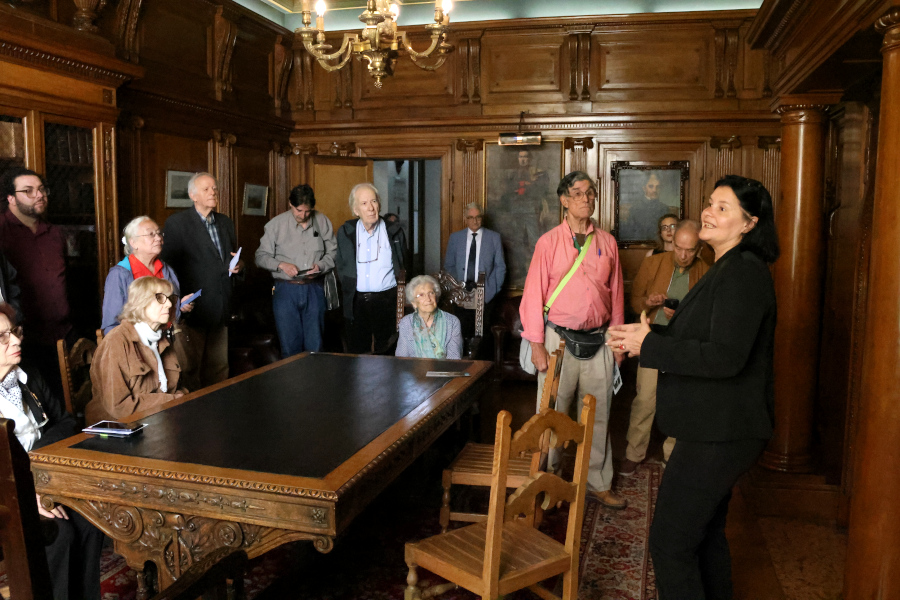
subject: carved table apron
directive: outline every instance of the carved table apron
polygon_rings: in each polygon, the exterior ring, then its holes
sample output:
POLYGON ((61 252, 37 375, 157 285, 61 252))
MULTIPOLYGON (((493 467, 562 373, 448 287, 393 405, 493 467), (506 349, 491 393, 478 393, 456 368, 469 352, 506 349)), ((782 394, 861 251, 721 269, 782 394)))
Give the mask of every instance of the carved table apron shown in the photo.
POLYGON ((46 506, 56 502, 73 508, 115 540, 115 548, 138 573, 139 597, 148 597, 148 583, 142 574, 147 560, 156 564, 160 590, 170 586, 188 568, 218 546, 244 547, 251 558, 293 540, 311 540, 320 552, 330 552, 335 538, 365 506, 473 404, 485 387, 490 363, 479 361, 445 361, 316 353, 298 355, 175 400, 158 410, 140 413, 131 418, 147 424, 143 432, 131 438, 102 438, 80 434, 30 453, 36 488, 46 506), (426 378, 428 370, 469 372, 468 378, 426 378))

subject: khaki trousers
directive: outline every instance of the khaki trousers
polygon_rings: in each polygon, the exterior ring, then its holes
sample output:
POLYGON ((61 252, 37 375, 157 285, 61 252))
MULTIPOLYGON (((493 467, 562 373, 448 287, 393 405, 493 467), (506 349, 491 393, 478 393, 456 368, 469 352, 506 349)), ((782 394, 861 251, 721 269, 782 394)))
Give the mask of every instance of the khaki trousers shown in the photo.
POLYGON ((175 335, 174 344, 182 371, 181 376, 185 386, 191 391, 195 391, 223 381, 228 378, 229 369, 228 358, 228 331, 225 325, 206 328, 194 328, 182 323, 178 327, 182 330, 175 335))
MULTIPOLYGON (((652 426, 655 415, 658 371, 653 369, 638 367, 636 382, 636 394, 631 407, 630 419, 628 431, 626 436, 627 444, 625 458, 638 464, 645 459, 650 439, 652 426)), ((667 462, 675 444, 675 439, 668 436, 663 445, 664 458, 667 462)))
MULTIPOLYGON (((587 393, 593 395, 597 399, 593 431, 593 436, 588 477, 588 488, 595 491, 605 491, 611 489, 613 474, 611 447, 608 432, 608 425, 612 393, 612 379, 614 359, 611 351, 605 344, 592 359, 580 360, 565 350, 555 409, 568 415, 577 421, 583 406, 582 400, 587 393)), ((545 329, 545 347, 550 354, 559 347, 560 336, 548 325, 545 329)), ((549 456, 549 470, 558 468, 561 449, 552 449, 549 456)), ((547 373, 538 373, 537 405, 539 410, 541 394, 547 373)))

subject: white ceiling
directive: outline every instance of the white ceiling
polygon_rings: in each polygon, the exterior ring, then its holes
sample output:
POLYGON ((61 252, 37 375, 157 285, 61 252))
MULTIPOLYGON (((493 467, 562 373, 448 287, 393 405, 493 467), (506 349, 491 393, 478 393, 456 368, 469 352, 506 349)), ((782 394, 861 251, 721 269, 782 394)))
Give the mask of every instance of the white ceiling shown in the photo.
MULTIPOLYGON (((450 23, 522 18, 599 15, 749 9, 758 9, 763 0, 538 0, 454 0, 450 23)), ((300 13, 292 13, 283 7, 293 3, 289 0, 234 0, 239 4, 288 29, 295 29, 302 26, 300 13)), ((325 19, 325 30, 334 31, 361 28, 358 17, 365 4, 364 0, 353 2, 338 0, 343 7, 328 10, 325 19)), ((401 0, 402 7, 399 22, 400 26, 421 25, 433 21, 434 3, 417 0, 401 0)), ((334 4, 334 0, 326 0, 326 4, 334 4)))

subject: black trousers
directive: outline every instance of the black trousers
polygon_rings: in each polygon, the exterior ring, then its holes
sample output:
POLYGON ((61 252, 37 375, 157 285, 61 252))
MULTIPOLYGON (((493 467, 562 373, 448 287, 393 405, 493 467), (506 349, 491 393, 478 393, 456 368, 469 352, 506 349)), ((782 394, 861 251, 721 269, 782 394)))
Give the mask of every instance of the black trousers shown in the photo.
MULTIPOLYGON (((493 360, 493 335, 491 331, 491 327, 494 321, 493 316, 497 301, 496 297, 485 305, 483 320, 483 331, 481 344, 480 355, 475 357, 477 359, 483 358, 493 360)), ((475 317, 476 311, 468 309, 456 308, 453 313, 459 318, 461 325, 461 331, 464 341, 474 337, 476 320, 475 317)))
POLYGON ((54 519, 58 527, 58 534, 54 542, 45 548, 52 584, 54 600, 100 600, 101 595, 100 580, 100 558, 104 536, 102 532, 73 510, 66 508, 69 519, 54 519))
POLYGON ((742 440, 727 442, 692 442, 678 439, 667 465, 660 487, 649 542, 660 600, 730 600, 732 596, 731 565, 730 553, 725 534, 725 525, 731 491, 738 478, 754 464, 766 446, 766 440, 742 440))
POLYGON ((396 316, 397 287, 380 292, 355 292, 353 304, 353 321, 349 324, 348 349, 350 353, 359 354, 372 352, 372 341, 374 336, 374 354, 386 354, 395 340, 395 335, 397 331, 396 316))

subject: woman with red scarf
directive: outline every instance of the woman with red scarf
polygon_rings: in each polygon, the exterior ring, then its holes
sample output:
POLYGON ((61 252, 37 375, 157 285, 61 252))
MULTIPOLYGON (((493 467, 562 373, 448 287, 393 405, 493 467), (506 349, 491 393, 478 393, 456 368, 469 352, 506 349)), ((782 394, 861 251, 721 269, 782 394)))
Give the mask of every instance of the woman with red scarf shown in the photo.
MULTIPOLYGON (((119 324, 119 316, 128 296, 128 287, 135 280, 144 276, 151 276, 171 282, 174 287, 174 295, 180 296, 179 282, 173 269, 158 259, 163 245, 163 233, 158 225, 149 216, 138 216, 125 226, 122 239, 126 254, 124 259, 111 268, 105 283, 101 327, 105 335, 119 324)), ((180 308, 175 302, 172 318, 177 320, 181 311, 188 312, 194 307, 191 303, 180 308)))

